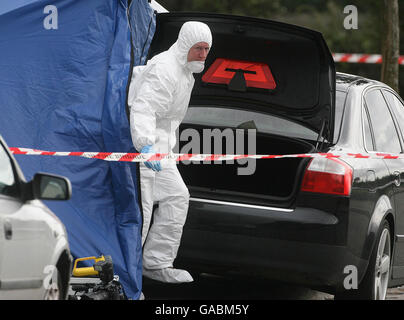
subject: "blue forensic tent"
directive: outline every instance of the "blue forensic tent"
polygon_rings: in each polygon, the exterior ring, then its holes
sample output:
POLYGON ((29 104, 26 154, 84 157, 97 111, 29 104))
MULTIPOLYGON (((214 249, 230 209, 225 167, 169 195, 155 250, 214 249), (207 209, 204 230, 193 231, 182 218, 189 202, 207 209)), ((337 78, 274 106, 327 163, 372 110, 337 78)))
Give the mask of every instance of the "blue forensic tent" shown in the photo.
MULTIPOLYGON (((133 65, 145 64, 147 52, 155 30, 155 15, 147 0, 1 0, 0 5, 0 133, 10 147, 22 147, 53 151, 135 152, 132 145, 127 114, 127 91, 133 65)), ((66 226, 73 258, 103 255, 112 255, 115 272, 119 275, 128 298, 138 299, 141 292, 141 258, 142 254, 141 241, 142 218, 139 194, 138 165, 131 163, 110 162, 74 157, 33 156, 15 155, 28 181, 37 172, 50 172, 68 177, 72 184, 72 199, 64 202, 46 202, 66 226)))

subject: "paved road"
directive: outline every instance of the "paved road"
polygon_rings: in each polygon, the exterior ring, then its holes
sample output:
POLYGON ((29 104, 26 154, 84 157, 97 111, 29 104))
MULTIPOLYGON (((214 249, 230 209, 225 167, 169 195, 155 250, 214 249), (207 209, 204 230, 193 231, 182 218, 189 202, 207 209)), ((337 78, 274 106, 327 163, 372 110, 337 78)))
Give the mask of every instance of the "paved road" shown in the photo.
MULTIPOLYGON (((202 274, 200 278, 189 284, 165 284, 144 278, 143 289, 146 300, 222 300, 226 299, 235 300, 333 300, 333 295, 331 295, 305 288, 276 283, 272 283, 248 279, 233 279, 215 276, 206 274, 202 274)), ((389 289, 387 299, 390 300, 404 300, 404 287, 389 289)))

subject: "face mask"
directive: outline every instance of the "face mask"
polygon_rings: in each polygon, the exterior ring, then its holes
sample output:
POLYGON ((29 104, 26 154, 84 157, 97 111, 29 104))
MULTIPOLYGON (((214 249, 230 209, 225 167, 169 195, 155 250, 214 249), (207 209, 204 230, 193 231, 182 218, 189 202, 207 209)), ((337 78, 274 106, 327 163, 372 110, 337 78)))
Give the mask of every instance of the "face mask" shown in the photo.
POLYGON ((204 61, 190 61, 192 62, 187 62, 187 66, 189 70, 193 73, 199 73, 203 71, 204 67, 204 61))

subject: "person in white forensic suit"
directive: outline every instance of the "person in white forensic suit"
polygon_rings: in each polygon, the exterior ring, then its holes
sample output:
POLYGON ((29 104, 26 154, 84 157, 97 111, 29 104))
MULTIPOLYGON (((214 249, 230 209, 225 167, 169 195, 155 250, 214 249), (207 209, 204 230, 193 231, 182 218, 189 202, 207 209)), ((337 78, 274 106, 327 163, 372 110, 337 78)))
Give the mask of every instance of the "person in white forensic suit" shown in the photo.
MULTIPOLYGON (((155 56, 148 61, 147 65, 134 67, 129 91, 130 123, 132 141, 136 150, 142 153, 171 153, 176 143, 176 131, 185 116, 194 84, 194 78, 193 73, 203 72, 205 60, 212 44, 212 37, 210 29, 205 23, 194 21, 188 21, 183 24, 180 30, 177 41, 167 50, 155 56)), ((192 282, 193 278, 188 271, 174 268, 173 263, 177 255, 188 210, 189 198, 189 192, 178 170, 175 160, 169 159, 140 163, 140 179, 143 216, 142 242, 143 248, 143 275, 154 280, 170 283, 179 283, 192 282), (158 202, 158 208, 153 212, 153 205, 158 202), (150 225, 152 214, 154 222, 150 225)))

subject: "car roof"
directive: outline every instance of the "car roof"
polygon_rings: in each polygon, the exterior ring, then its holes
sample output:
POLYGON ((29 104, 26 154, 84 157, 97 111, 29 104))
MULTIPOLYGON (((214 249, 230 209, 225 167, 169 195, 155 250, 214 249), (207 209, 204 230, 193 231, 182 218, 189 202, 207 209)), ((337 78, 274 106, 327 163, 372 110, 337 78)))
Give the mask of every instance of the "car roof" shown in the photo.
POLYGON ((374 85, 376 84, 386 86, 385 84, 376 80, 366 78, 361 76, 345 73, 340 72, 336 72, 336 89, 342 91, 348 91, 349 87, 354 86, 365 86, 374 85))

